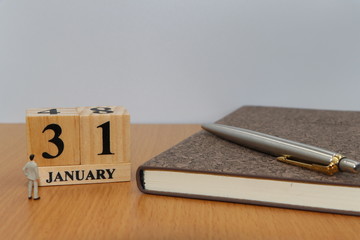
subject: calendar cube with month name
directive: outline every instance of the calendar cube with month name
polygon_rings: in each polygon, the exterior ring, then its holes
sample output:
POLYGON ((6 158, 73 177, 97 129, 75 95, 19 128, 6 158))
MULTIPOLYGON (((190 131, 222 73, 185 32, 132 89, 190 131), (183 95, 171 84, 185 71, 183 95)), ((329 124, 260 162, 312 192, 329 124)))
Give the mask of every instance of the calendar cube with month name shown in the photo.
POLYGON ((28 155, 35 154, 35 160, 39 166, 40 186, 95 183, 130 181, 130 116, 128 112, 124 107, 116 106, 108 106, 104 107, 55 108, 28 109, 26 116, 27 142, 27 149, 28 155))

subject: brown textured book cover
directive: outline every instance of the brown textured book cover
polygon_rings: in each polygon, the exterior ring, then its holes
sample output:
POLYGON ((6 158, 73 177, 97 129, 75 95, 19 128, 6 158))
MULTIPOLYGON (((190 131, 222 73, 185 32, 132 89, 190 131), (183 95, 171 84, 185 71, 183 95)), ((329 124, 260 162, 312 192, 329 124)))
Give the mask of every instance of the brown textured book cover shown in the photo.
MULTIPOLYGON (((279 162, 272 156, 249 149, 221 139, 205 131, 200 131, 140 166, 137 172, 137 178, 139 189, 146 193, 152 193, 143 188, 142 170, 149 169, 178 170, 178 171, 212 173, 217 174, 292 181, 323 184, 353 186, 360 187, 360 176, 355 174, 342 172, 329 176, 306 169, 279 162)), ((223 124, 244 128, 312 145, 340 153, 351 159, 359 159, 360 154, 360 112, 350 111, 335 111, 270 107, 250 106, 244 106, 216 122, 223 124)), ((221 199, 199 196, 187 196, 185 197, 204 198, 228 201, 228 199, 221 199)), ((167 193, 154 193, 174 196, 179 194, 167 193)), ((265 204, 275 206, 277 204, 265 204)))

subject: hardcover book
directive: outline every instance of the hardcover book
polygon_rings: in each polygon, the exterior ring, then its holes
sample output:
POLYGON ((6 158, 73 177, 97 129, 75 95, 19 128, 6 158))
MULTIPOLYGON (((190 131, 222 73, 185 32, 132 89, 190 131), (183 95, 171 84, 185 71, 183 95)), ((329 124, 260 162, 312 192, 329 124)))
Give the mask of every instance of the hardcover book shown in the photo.
MULTIPOLYGON (((219 138, 206 131, 202 130, 143 164, 137 169, 137 183, 140 190, 145 193, 181 197, 204 199, 298 209, 355 215, 360 215, 360 176, 352 173, 339 172, 332 176, 287 164, 278 161, 272 156, 252 150, 219 138)), ((337 152, 349 158, 359 159, 360 153, 360 112, 285 108, 252 106, 243 106, 215 123, 223 124, 248 129, 275 136, 311 145, 337 152)))

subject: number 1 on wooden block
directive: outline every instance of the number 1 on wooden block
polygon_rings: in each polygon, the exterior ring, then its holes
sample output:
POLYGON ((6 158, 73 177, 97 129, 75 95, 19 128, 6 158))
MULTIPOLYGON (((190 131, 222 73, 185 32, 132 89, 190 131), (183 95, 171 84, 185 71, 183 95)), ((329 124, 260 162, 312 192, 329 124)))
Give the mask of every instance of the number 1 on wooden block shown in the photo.
POLYGON ((115 164, 128 162, 130 161, 129 157, 130 151, 129 146, 130 136, 130 116, 125 108, 117 106, 118 107, 82 107, 77 109, 80 115, 80 127, 81 159, 81 164, 115 164))
POLYGON ((115 154, 111 152, 110 147, 110 121, 108 121, 98 126, 97 128, 102 128, 102 146, 103 144, 102 152, 97 155, 111 155, 115 154))

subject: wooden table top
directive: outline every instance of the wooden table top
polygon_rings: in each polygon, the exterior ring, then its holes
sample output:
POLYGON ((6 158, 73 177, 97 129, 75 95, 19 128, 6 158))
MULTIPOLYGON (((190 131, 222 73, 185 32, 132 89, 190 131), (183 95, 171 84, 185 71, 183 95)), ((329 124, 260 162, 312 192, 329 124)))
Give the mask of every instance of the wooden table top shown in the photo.
POLYGON ((200 125, 153 125, 137 124, 131 126, 131 146, 132 182, 96 184, 41 187, 39 191, 41 199, 37 201, 27 200, 27 181, 22 172, 22 168, 27 161, 26 151, 25 124, 0 124, 0 214, 1 218, 0 231, 0 239, 198 239, 337 239, 360 239, 360 217, 275 208, 260 206, 190 199, 142 194, 137 187, 135 177, 135 171, 139 165, 199 130, 200 125))

